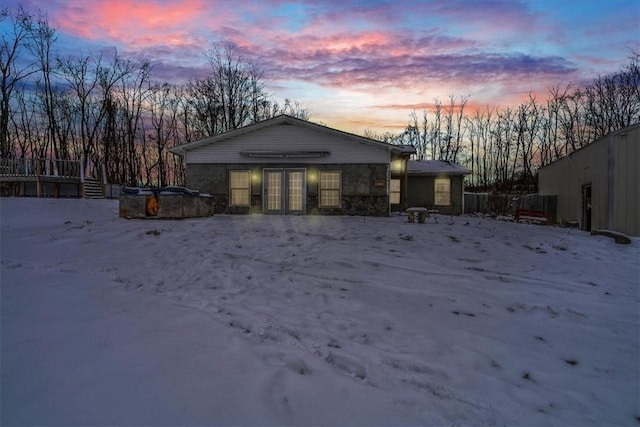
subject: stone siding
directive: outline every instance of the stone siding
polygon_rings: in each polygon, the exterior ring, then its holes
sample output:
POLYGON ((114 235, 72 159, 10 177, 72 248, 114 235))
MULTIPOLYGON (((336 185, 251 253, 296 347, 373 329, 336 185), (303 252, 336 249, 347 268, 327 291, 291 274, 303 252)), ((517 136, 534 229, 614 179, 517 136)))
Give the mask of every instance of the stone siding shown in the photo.
POLYGON ((306 204, 306 214, 385 216, 389 215, 389 197, 387 193, 387 173, 389 165, 385 164, 334 164, 304 165, 292 163, 275 165, 271 164, 187 164, 187 187, 196 189, 205 194, 210 194, 214 200, 214 209, 216 213, 259 213, 263 211, 262 182, 264 169, 306 169, 307 173, 306 204), (342 203, 340 208, 319 208, 318 203, 318 173, 323 171, 340 171, 342 175, 342 203), (229 207, 229 172, 233 170, 250 170, 252 178, 251 191, 251 207, 229 207))

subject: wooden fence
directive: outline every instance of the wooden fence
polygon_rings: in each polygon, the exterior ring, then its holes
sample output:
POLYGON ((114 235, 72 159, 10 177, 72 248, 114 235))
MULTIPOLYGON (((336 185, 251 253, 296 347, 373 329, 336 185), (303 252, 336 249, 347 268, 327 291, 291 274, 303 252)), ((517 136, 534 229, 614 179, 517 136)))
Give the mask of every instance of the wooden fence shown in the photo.
POLYGON ((498 193, 464 193, 464 212, 470 214, 476 213, 502 215, 509 214, 512 212, 513 208, 512 204, 514 199, 514 196, 510 194, 498 193))
POLYGON ((464 193, 464 212, 468 214, 478 213, 496 215, 515 215, 516 209, 523 209, 544 212, 549 220, 549 223, 555 223, 557 214, 557 196, 544 196, 537 194, 522 195, 503 193, 464 193))

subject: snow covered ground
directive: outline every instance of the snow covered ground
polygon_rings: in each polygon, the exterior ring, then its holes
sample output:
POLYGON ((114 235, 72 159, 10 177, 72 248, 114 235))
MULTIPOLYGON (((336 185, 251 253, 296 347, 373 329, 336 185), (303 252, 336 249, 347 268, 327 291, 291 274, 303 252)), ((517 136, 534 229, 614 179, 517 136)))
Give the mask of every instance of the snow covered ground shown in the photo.
POLYGON ((640 416, 639 239, 628 245, 617 245, 612 239, 569 229, 513 223, 470 217, 440 217, 439 223, 409 224, 403 216, 385 218, 294 216, 225 216, 177 221, 125 220, 117 217, 117 201, 104 201, 1 198, 1 425, 325 425, 637 425, 640 416))

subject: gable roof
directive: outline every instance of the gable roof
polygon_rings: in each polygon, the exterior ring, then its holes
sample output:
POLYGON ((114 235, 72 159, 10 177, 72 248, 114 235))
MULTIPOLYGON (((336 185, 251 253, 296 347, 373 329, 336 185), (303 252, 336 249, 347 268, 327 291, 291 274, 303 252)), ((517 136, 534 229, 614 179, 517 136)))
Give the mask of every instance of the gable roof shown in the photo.
POLYGON ((175 154, 183 156, 187 151, 242 135, 247 133, 254 132, 267 127, 278 125, 286 124, 304 127, 336 136, 377 147, 386 149, 400 155, 406 149, 401 146, 394 145, 353 134, 308 121, 303 120, 283 114, 266 120, 229 131, 210 137, 173 147, 169 151, 175 154))
POLYGON ((462 175, 471 174, 468 169, 454 163, 437 160, 410 160, 408 163, 408 174, 413 175, 435 175, 439 174, 462 175))

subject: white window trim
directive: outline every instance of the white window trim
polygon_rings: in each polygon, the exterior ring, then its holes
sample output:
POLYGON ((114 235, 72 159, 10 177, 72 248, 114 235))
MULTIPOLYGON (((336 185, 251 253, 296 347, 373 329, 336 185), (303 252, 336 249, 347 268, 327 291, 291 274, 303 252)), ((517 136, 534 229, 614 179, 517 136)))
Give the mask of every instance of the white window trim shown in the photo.
POLYGON ((250 206, 251 200, 251 170, 229 170, 229 206, 238 207, 246 207, 250 206), (231 178, 234 173, 247 173, 247 187, 233 187, 232 184, 232 178, 231 178), (233 195, 234 190, 247 190, 247 198, 246 203, 236 204, 238 203, 233 203, 234 198, 233 195))
POLYGON ((341 208, 342 190, 342 175, 341 171, 320 171, 318 177, 318 204, 319 208, 341 208), (338 178, 339 184, 337 189, 322 189, 322 174, 334 174, 336 173, 338 174, 338 178), (323 198, 322 196, 324 191, 334 192, 337 191, 337 204, 333 205, 326 205, 322 203, 323 198))

